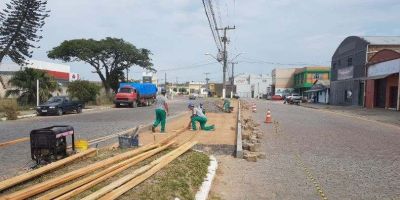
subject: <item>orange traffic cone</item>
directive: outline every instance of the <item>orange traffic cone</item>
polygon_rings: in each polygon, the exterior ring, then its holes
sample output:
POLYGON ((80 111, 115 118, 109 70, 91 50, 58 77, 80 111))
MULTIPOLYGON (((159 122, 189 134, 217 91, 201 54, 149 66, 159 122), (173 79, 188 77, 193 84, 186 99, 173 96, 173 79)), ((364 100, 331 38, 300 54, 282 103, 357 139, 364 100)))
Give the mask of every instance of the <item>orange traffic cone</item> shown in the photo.
POLYGON ((252 106, 252 111, 255 113, 257 109, 256 108, 256 104, 254 102, 252 106))
POLYGON ((272 123, 271 113, 270 110, 268 110, 266 116, 265 124, 266 123, 272 123))

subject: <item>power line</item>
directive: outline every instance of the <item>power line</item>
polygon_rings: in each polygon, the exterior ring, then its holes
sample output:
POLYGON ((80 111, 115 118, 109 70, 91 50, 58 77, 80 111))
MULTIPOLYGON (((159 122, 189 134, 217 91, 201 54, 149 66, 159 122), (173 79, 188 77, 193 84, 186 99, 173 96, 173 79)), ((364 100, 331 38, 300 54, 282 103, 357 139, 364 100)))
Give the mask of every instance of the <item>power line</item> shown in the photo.
MULTIPOLYGON (((211 6, 207 6, 206 4, 206 0, 202 0, 205 12, 205 14, 206 14, 210 29, 212 33, 213 38, 219 52, 220 50, 221 52, 222 44, 219 35, 218 31, 216 31, 217 26, 215 20, 215 18, 211 18, 212 12, 211 6)), ((210 0, 208 0, 208 5, 210 5, 210 0)))

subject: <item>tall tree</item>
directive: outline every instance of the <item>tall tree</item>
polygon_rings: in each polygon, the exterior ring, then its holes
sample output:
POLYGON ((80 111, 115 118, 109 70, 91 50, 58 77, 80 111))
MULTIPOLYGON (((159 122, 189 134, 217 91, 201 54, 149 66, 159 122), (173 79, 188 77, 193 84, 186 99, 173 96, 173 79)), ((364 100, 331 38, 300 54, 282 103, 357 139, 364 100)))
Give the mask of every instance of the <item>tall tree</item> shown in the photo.
MULTIPOLYGON (((31 48, 37 48, 32 43, 37 42, 43 37, 36 32, 41 32, 43 27, 45 18, 49 16, 49 12, 46 8, 47 0, 11 0, 11 2, 6 4, 6 8, 0 14, 0 64, 5 56, 7 56, 14 62, 20 65, 26 64, 26 57, 30 58, 32 54, 31 48)), ((0 83, 3 88, 6 88, 2 78, 0 76, 0 83)))
POLYGON ((138 49, 132 44, 121 39, 106 37, 108 38, 100 40, 86 39, 78 39, 66 41, 63 42, 58 46, 49 51, 48 57, 54 59, 59 59, 65 62, 78 61, 82 61, 91 65, 94 69, 93 73, 97 73, 98 74, 107 93, 109 95, 112 88, 115 92, 118 88, 118 83, 125 80, 124 70, 125 70, 135 65, 152 71, 156 69, 152 68, 151 57, 150 59, 151 52, 146 49, 138 49))
POLYGON ((36 100, 36 83, 38 79, 40 83, 40 88, 39 93, 40 101, 42 102, 46 100, 51 97, 51 93, 57 90, 60 90, 57 83, 45 71, 31 68, 26 68, 22 71, 18 71, 9 81, 9 85, 10 84, 16 87, 16 89, 8 90, 6 92, 6 97, 13 95, 18 96, 18 102, 22 104, 33 104, 36 100))

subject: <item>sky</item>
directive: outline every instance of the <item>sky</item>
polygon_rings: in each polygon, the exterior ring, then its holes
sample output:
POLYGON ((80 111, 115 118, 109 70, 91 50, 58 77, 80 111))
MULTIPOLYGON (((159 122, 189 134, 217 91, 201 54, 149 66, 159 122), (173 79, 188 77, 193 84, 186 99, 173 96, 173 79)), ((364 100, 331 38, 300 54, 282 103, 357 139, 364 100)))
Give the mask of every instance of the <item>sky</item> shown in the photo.
MULTIPOLYGON (((212 0, 219 27, 230 26, 235 26, 236 30, 228 31, 229 40, 228 51, 230 58, 240 54, 235 60, 239 62, 235 67, 235 74, 242 73, 270 73, 273 68, 300 67, 307 65, 322 65, 329 66, 331 57, 335 50, 343 39, 350 35, 369 36, 400 36, 400 1, 396 0, 306 0, 302 1, 294 0, 212 0)), ((166 72, 168 82, 204 81, 206 72, 212 82, 220 82, 222 78, 222 65, 205 53, 216 55, 217 49, 212 37, 211 33, 201 0, 50 0, 47 7, 51 12, 42 31, 43 38, 39 43, 40 49, 34 49, 33 59, 61 63, 60 61, 48 59, 47 52, 65 40, 84 38, 101 39, 107 37, 121 38, 133 44, 139 48, 146 48, 152 51, 152 62, 158 71, 157 75, 159 79, 163 79, 166 72)), ((66 63, 71 66, 71 71, 78 73, 86 80, 99 80, 98 75, 92 73, 93 69, 87 64, 79 62, 66 63)), ((135 65, 128 76, 140 79, 142 70, 135 65)), ((5 8, 5 3, 11 0, 0 0, 0 8, 5 8)))

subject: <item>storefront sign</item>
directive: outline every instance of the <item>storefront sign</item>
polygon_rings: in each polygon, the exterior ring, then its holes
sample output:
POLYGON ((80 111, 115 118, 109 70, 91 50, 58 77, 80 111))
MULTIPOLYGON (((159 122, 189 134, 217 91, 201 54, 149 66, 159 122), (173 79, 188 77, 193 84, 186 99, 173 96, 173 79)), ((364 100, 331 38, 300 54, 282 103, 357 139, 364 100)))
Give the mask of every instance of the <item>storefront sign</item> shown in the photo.
POLYGON ((353 66, 349 67, 348 67, 340 69, 337 70, 337 74, 338 80, 344 80, 348 79, 353 78, 354 68, 353 66))
POLYGON ((380 63, 372 65, 368 67, 368 77, 385 75, 389 75, 395 73, 399 73, 400 71, 400 59, 395 59, 397 60, 393 60, 380 63))

